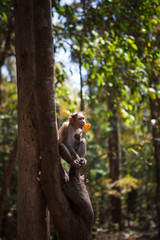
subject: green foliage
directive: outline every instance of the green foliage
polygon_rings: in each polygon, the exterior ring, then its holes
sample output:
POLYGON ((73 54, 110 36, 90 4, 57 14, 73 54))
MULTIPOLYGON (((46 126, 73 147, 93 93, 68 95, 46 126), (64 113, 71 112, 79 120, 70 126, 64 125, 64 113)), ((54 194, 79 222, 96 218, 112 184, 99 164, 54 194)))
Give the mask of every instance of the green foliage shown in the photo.
POLYGON ((1 98, 2 103, 0 113, 0 146, 1 151, 0 152, 1 156, 4 156, 0 159, 7 160, 8 158, 8 153, 9 153, 12 146, 12 144, 17 134, 17 91, 16 84, 14 83, 9 82, 5 81, 5 82, 1 84, 1 94, 2 100, 1 98))
MULTIPOLYGON (((6 37, 10 37, 6 34, 8 34, 9 28, 11 28, 13 16, 13 2, 10 0, 4 0, 0 2, 0 30, 1 28, 0 35, 0 51, 1 55, 4 51, 6 51, 5 47, 5 43, 6 37)), ((12 36, 13 35, 12 32, 14 31, 11 31, 12 36)), ((13 41, 13 36, 11 38, 13 41)), ((10 47, 11 49, 11 46, 10 47)))
POLYGON ((63 69, 63 65, 62 63, 59 63, 55 64, 55 95, 57 112, 57 116, 59 120, 61 123, 72 113, 77 111, 78 98, 78 94, 76 94, 73 90, 71 85, 68 80, 68 78, 65 71, 63 69))
MULTIPOLYGON (((14 142, 17 135, 17 87, 15 82, 8 82, 6 78, 2 76, 3 81, 0 85, 0 100, 1 104, 0 109, 0 182, 3 183, 4 174, 8 165, 9 155, 13 146, 13 142, 14 142)), ((16 205, 17 197, 17 164, 12 173, 11 184, 8 193, 5 205, 3 218, 2 219, 2 230, 3 228, 3 223, 7 221, 7 217, 9 213, 11 217, 14 211, 15 214, 17 210, 17 203, 16 205)), ((0 183, 0 194, 3 186, 0 183)))

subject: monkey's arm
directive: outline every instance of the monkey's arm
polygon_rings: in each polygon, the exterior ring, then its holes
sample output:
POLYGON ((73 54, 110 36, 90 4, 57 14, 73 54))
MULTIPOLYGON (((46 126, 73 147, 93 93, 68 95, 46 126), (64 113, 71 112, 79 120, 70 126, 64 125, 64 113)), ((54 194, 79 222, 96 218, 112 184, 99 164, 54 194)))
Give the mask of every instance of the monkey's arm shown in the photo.
POLYGON ((65 121, 58 131, 58 139, 59 143, 63 143, 65 141, 65 137, 67 134, 68 123, 66 122, 65 121))
POLYGON ((75 157, 75 155, 71 155, 71 154, 67 147, 62 143, 60 143, 60 153, 63 159, 67 161, 65 162, 68 162, 71 166, 72 167, 75 169, 79 169, 83 164, 84 166, 82 159, 80 159, 77 153, 75 157))
POLYGON ((85 139, 83 137, 77 147, 77 150, 76 151, 78 155, 82 158, 84 158, 86 154, 87 150, 87 143, 85 139))
POLYGON ((77 154, 75 150, 71 144, 66 144, 66 146, 73 158, 73 162, 75 159, 79 159, 79 155, 77 154))

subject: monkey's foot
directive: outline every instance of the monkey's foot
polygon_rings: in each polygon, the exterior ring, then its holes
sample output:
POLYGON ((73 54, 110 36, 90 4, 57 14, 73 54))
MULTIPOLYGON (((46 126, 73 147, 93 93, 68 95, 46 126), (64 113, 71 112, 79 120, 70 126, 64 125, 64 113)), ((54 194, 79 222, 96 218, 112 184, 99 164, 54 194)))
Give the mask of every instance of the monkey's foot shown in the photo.
POLYGON ((83 166, 87 163, 86 159, 82 158, 78 159, 75 159, 71 165, 73 167, 77 169, 81 168, 83 166))
POLYGON ((79 161, 81 165, 82 166, 86 165, 87 161, 85 158, 80 158, 80 161, 79 161))
POLYGON ((86 159, 82 158, 78 159, 75 159, 71 165, 69 172, 69 177, 70 181, 74 181, 78 183, 83 182, 86 184, 86 181, 85 176, 80 176, 80 170, 86 163, 87 162, 86 159))
POLYGON ((78 159, 80 160, 76 159, 72 162, 74 163, 71 163, 71 166, 77 169, 81 168, 82 164, 81 166, 80 159, 78 159))

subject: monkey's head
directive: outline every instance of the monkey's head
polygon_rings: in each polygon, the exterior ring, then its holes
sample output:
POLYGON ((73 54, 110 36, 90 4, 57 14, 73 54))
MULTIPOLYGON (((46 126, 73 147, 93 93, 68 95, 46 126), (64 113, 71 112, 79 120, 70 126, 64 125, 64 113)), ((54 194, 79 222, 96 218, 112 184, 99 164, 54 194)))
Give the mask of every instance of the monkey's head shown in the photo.
POLYGON ((83 113, 81 112, 76 112, 78 113, 74 113, 69 116, 69 125, 70 123, 75 130, 76 130, 80 128, 81 130, 86 123, 85 121, 85 117, 83 113))

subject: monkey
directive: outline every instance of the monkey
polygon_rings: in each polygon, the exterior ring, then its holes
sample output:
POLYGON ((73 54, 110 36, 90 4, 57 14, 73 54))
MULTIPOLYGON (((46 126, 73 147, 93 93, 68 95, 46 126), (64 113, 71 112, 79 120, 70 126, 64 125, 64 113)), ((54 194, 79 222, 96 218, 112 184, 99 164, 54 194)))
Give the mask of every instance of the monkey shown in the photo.
POLYGON ((84 158, 86 154, 87 146, 85 138, 81 138, 81 134, 83 127, 85 124, 85 117, 83 113, 81 112, 77 112, 70 115, 68 120, 70 120, 68 122, 64 122, 58 132, 59 139, 58 139, 60 147, 60 153, 63 159, 68 162, 71 166, 71 167, 79 169, 80 168, 84 165, 86 164, 86 159, 84 159, 84 158))

